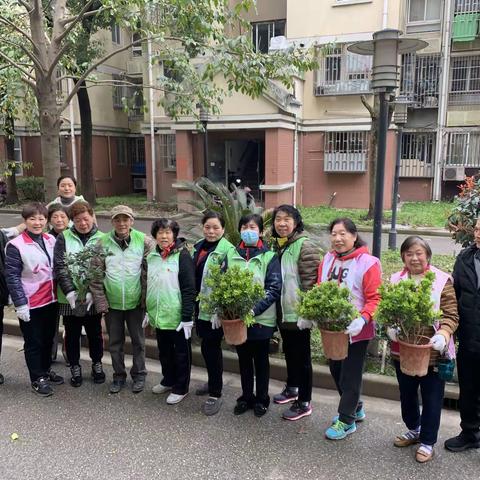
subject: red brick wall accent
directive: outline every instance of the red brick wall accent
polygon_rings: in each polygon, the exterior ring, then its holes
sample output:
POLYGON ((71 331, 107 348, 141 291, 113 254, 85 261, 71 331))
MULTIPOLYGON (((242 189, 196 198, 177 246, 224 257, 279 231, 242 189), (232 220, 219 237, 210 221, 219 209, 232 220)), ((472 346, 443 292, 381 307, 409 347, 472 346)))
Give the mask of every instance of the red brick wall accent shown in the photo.
MULTIPOLYGON (((194 180, 193 163, 193 145, 192 134, 187 131, 176 131, 176 152, 177 180, 181 181, 184 180, 190 181, 194 180)), ((192 192, 183 190, 177 190, 177 198, 178 208, 184 210, 188 211, 192 210, 192 206, 186 202, 194 198, 192 192)))
POLYGON ((432 197, 432 179, 428 178, 401 178, 399 185, 399 192, 401 201, 430 201, 432 197))

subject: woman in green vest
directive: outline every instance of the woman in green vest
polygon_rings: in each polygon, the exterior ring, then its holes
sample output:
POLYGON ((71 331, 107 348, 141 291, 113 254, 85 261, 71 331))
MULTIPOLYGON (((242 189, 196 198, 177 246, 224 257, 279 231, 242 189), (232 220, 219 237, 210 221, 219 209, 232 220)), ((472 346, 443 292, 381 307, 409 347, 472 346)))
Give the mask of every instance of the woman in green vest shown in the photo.
POLYGON ((239 224, 239 230, 242 240, 236 248, 228 253, 225 264, 227 268, 236 265, 249 270, 254 274, 254 279, 264 287, 265 297, 257 303, 253 309, 255 323, 247 329, 247 341, 243 344, 236 347, 238 356, 241 379, 242 395, 238 398, 234 411, 234 415, 240 415, 253 408, 255 416, 260 417, 266 413, 271 399, 268 394, 269 378, 269 342, 276 328, 276 302, 280 297, 282 289, 282 282, 280 264, 277 255, 268 248, 261 238, 263 231, 263 218, 257 214, 251 214, 241 217, 239 224), (254 377, 256 392, 254 396, 254 377))
POLYGON ((86 296, 87 310, 86 316, 76 316, 73 311, 78 297, 77 288, 66 267, 65 260, 65 254, 78 252, 88 246, 95 246, 103 234, 98 229, 94 222, 94 213, 92 208, 86 201, 77 201, 72 206, 69 211, 73 226, 65 230, 57 236, 54 252, 54 269, 58 287, 59 314, 63 316, 65 331, 65 349, 71 372, 71 386, 80 387, 83 381, 80 363, 80 342, 82 327, 84 327, 87 335, 90 355, 92 362, 91 374, 94 382, 98 384, 105 382, 105 376, 102 365, 103 349, 103 342, 101 320, 102 314, 97 312, 92 295, 89 291, 86 296))
POLYGON ((278 305, 277 314, 277 319, 282 339, 287 369, 287 380, 284 389, 272 399, 276 404, 284 404, 293 402, 290 408, 283 413, 282 417, 287 420, 294 421, 311 414, 312 370, 310 339, 310 333, 313 323, 309 321, 298 317, 296 313, 296 306, 298 302, 298 290, 308 290, 316 283, 318 267, 320 262, 320 256, 319 249, 311 242, 303 231, 304 227, 300 212, 294 207, 290 205, 281 205, 273 210, 272 231, 274 242, 274 248, 280 259, 283 283, 281 299, 278 305))
MULTIPOLYGON (((208 376, 208 383, 197 389, 196 395, 209 395, 203 407, 203 412, 208 416, 214 415, 220 410, 222 402, 223 374, 223 359, 221 345, 223 330, 217 317, 209 314, 204 311, 201 304, 197 304, 196 317, 196 328, 197 334, 201 339, 201 351, 206 365, 208 376)), ((207 211, 202 220, 204 238, 195 244, 193 258, 195 269, 196 291, 207 295, 208 290, 203 280, 207 274, 211 265, 222 263, 228 253, 236 249, 224 236, 225 221, 219 213, 212 211, 207 211)))
POLYGON ((151 390, 156 394, 171 392, 166 400, 166 404, 176 404, 182 401, 188 393, 189 389, 191 366, 191 331, 193 327, 193 318, 196 294, 195 287, 195 271, 193 261, 187 248, 185 238, 178 238, 179 226, 176 221, 165 218, 161 218, 152 223, 151 234, 157 243, 156 248, 147 256, 142 275, 144 285, 146 281, 146 296, 145 303, 149 324, 155 328, 163 377, 162 381, 151 390))

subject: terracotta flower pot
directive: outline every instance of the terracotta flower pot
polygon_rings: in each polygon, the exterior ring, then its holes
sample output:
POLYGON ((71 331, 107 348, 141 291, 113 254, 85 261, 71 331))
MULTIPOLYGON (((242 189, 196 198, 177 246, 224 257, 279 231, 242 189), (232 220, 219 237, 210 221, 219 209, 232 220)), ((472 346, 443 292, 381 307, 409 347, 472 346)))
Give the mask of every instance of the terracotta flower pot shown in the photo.
POLYGON ((221 319, 225 340, 228 344, 233 345, 240 345, 246 342, 247 338, 247 328, 245 324, 242 319, 226 320, 228 319, 221 319))
POLYGON ((341 331, 340 332, 320 329, 322 340, 324 354, 327 359, 334 360, 341 360, 345 359, 348 355, 348 335, 341 331))
POLYGON ((399 339, 398 341, 399 345, 400 368, 403 373, 410 376, 425 376, 428 372, 431 350, 431 345, 427 343, 429 339, 424 339, 422 344, 415 344, 407 343, 399 339))

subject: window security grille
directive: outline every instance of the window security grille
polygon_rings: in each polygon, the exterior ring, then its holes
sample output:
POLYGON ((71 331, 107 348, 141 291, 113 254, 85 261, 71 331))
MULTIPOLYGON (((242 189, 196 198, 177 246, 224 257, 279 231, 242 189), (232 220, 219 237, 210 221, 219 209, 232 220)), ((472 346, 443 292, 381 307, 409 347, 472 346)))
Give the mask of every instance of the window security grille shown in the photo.
POLYGON ((435 152, 436 132, 404 132, 402 136, 401 158, 400 169, 400 177, 433 177, 433 167, 435 152))
POLYGON ((330 172, 349 173, 366 172, 368 153, 368 132, 364 131, 351 131, 347 132, 325 132, 324 163, 324 172, 330 172))
POLYGON ((445 163, 446 166, 455 165, 475 168, 480 166, 480 132, 473 131, 467 132, 456 131, 447 133, 447 145, 445 163))
POLYGON ((480 104, 480 55, 470 56, 453 57, 451 61, 450 79, 449 102, 450 105, 480 104))
POLYGON ((259 53, 268 53, 270 44, 271 37, 281 36, 285 36, 285 28, 286 20, 274 20, 276 21, 262 22, 258 22, 252 23, 252 42, 254 46, 255 51, 259 53))
POLYGON ((454 10, 455 14, 472 13, 480 13, 480 0, 455 0, 454 10))
POLYGON ((316 77, 315 95, 319 96, 328 95, 370 93, 370 82, 372 63, 372 57, 368 56, 358 55, 347 51, 347 45, 325 47, 320 51, 319 66, 316 77))
POLYGON ((176 170, 176 139, 175 134, 159 134, 158 137, 158 148, 160 160, 162 163, 164 170, 176 170))

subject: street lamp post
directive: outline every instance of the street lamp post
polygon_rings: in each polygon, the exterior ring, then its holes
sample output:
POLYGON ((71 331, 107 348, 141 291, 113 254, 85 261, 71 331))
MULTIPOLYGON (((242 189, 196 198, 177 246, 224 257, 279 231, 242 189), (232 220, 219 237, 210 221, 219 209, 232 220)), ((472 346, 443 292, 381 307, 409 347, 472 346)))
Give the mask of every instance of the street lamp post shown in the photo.
POLYGON ((202 106, 200 106, 199 111, 199 119, 202 124, 204 131, 203 141, 204 153, 204 177, 208 179, 208 154, 209 150, 208 145, 208 127, 209 115, 207 110, 202 106))
POLYGON ((399 70, 398 58, 400 54, 410 53, 426 47, 427 43, 421 40, 400 38, 402 31, 391 29, 385 29, 373 33, 373 40, 354 43, 347 48, 353 53, 364 55, 373 55, 372 79, 371 84, 374 93, 379 95, 380 110, 379 115, 377 152, 375 183, 374 216, 373 241, 372 250, 373 255, 380 258, 381 250, 383 206, 386 149, 388 128, 389 124, 388 105, 389 98, 398 86, 399 70))

